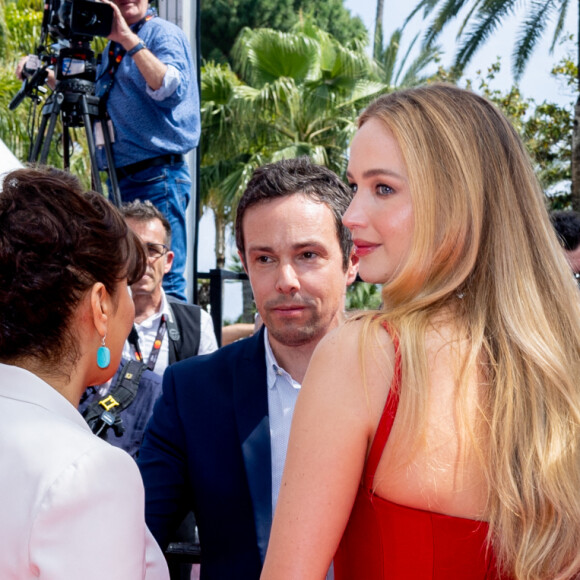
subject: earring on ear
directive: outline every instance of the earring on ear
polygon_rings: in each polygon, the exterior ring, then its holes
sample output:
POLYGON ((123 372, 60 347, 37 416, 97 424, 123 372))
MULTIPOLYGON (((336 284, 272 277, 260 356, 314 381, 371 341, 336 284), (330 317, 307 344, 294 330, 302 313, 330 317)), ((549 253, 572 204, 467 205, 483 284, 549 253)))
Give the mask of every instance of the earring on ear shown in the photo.
POLYGON ((97 364, 99 368, 104 369, 108 367, 110 363, 110 352, 109 348, 105 346, 105 335, 102 339, 102 345, 98 348, 97 355, 97 364))

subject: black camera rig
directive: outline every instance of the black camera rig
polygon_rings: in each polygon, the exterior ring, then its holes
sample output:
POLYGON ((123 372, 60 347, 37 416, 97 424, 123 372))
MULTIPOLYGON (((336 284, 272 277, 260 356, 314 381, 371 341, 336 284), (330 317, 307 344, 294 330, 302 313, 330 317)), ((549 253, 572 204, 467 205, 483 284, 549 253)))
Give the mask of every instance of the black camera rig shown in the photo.
POLYGON ((46 93, 45 85, 49 76, 49 70, 53 70, 55 83, 54 89, 42 107, 42 117, 36 137, 32 137, 28 161, 46 163, 57 120, 62 119, 63 158, 65 169, 70 166, 70 127, 84 127, 91 164, 92 185, 95 190, 103 193, 96 158, 96 150, 93 126, 95 122, 100 122, 103 132, 104 146, 114 203, 120 206, 120 197, 114 166, 111 144, 112 140, 106 114, 95 93, 97 62, 90 43, 95 36, 107 37, 112 29, 114 14, 111 5, 91 0, 48 0, 45 4, 41 29, 41 37, 35 55, 29 57, 22 71, 24 80, 21 88, 9 104, 9 109, 13 110, 27 97, 31 97, 33 105, 37 105, 42 101, 41 93, 46 93))

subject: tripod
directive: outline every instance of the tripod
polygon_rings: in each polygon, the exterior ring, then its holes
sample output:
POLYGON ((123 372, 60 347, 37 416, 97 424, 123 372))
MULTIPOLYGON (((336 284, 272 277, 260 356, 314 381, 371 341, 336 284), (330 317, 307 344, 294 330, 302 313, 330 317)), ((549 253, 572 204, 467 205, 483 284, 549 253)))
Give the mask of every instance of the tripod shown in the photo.
POLYGON ((95 139, 93 132, 93 125, 95 121, 99 121, 102 128, 105 152, 113 202, 118 208, 121 204, 121 199, 112 152, 112 141, 107 118, 105 112, 101 110, 99 97, 94 95, 94 83, 83 79, 66 79, 59 81, 54 91, 47 100, 42 109, 42 117, 37 136, 31 149, 28 161, 46 163, 57 120, 61 117, 63 129, 63 159, 65 170, 70 167, 70 128, 84 126, 90 159, 92 182, 93 189, 102 194, 103 193, 97 164, 95 139))

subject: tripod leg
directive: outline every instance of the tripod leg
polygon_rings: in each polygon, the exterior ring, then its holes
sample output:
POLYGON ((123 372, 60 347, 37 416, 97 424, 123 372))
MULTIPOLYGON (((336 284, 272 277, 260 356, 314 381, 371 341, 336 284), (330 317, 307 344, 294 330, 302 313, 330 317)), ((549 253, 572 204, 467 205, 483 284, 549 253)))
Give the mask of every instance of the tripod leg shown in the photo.
POLYGON ((106 115, 100 115, 101 126, 102 126, 107 163, 109 179, 111 183, 111 188, 114 202, 117 207, 121 207, 121 198, 112 151, 112 142, 109 128, 109 124, 106 115))
POLYGON ((92 127, 92 122, 86 95, 83 94, 80 99, 81 103, 81 112, 85 128, 86 136, 90 159, 93 188, 100 193, 103 193, 100 177, 97 164, 95 142, 92 127))
POLYGON ((45 139, 50 143, 60 108, 55 105, 54 93, 45 104, 42 109, 42 117, 36 138, 31 148, 28 158, 29 163, 38 161, 41 148, 45 139), (47 124, 50 118, 50 128, 52 129, 45 136, 47 124))
POLYGON ((64 94, 58 92, 52 96, 55 97, 52 103, 52 108, 46 136, 44 140, 40 154, 40 163, 45 164, 47 160, 54 131, 64 98, 64 94))
POLYGON ((71 142, 70 135, 70 128, 67 126, 63 126, 62 145, 63 143, 63 167, 68 170, 70 166, 70 146, 71 142))

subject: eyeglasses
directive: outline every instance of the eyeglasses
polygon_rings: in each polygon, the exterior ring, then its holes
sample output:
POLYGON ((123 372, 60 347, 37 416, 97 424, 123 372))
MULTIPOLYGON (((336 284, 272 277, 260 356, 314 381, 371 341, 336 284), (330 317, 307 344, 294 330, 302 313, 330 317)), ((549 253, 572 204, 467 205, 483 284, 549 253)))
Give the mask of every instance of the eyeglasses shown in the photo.
POLYGON ((151 243, 147 242, 145 245, 149 258, 156 260, 161 257, 167 254, 169 249, 166 245, 159 243, 151 243))

